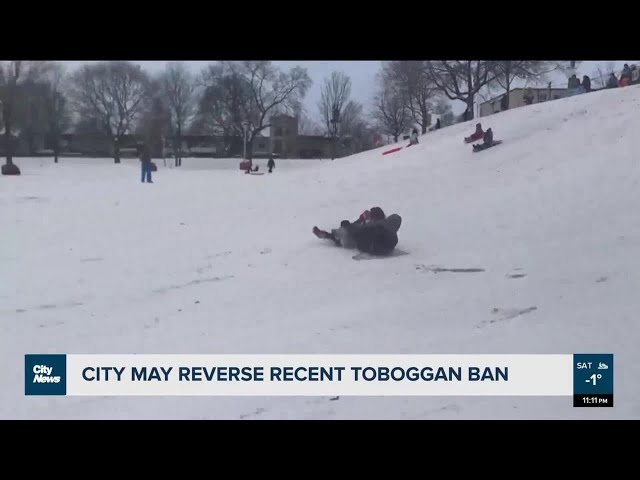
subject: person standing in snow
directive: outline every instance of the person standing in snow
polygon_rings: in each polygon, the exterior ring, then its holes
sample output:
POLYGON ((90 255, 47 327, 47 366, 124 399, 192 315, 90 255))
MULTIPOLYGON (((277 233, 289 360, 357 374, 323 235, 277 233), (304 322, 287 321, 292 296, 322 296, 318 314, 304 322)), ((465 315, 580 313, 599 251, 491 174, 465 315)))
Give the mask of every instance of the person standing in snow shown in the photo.
POLYGON ((141 182, 153 183, 152 178, 152 166, 151 157, 148 146, 143 146, 140 158, 141 164, 141 182))
POLYGON ((274 167, 275 169, 275 163, 272 155, 270 155, 269 160, 267 165, 269 174, 270 172, 271 174, 274 167))
POLYGON ((575 73, 568 79, 568 87, 567 85, 568 90, 573 90, 577 89, 580 83, 580 82, 575 73))
POLYGON ((582 86, 584 89, 586 93, 592 92, 591 91, 591 81, 589 76, 585 75, 583 77, 582 86))
POLYGON ((408 146, 410 146, 415 145, 419 143, 418 138, 418 132, 416 128, 414 128, 411 134, 410 138, 410 142, 408 146))

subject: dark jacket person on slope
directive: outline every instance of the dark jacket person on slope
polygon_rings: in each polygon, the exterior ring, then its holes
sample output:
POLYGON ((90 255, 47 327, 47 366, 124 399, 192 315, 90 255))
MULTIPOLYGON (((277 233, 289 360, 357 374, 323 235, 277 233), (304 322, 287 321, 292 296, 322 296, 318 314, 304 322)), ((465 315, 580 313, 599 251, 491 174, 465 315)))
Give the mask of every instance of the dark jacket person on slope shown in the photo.
POLYGON ((400 216, 396 214, 386 217, 381 207, 374 207, 370 210, 363 212, 357 220, 353 222, 343 220, 340 227, 327 232, 314 227, 313 233, 319 238, 332 240, 337 245, 349 249, 356 248, 361 251, 375 255, 385 255, 393 251, 398 242, 397 233, 400 227, 402 220, 400 216))

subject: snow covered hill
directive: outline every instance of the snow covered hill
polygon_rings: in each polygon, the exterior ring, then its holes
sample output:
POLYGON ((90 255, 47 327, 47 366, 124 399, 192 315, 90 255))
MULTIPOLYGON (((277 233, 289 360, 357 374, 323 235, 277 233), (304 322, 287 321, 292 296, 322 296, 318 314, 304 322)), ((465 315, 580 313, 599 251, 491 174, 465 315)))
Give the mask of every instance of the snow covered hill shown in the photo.
POLYGON ((107 160, 62 159, 57 166, 47 159, 16 159, 24 175, 0 178, 0 224, 2 228, 0 274, 0 418, 402 418, 640 418, 640 330, 637 313, 640 309, 640 173, 636 148, 640 126, 640 87, 628 87, 521 108, 480 119, 504 144, 477 154, 461 140, 473 131, 474 120, 422 136, 420 145, 382 157, 383 148, 335 161, 279 161, 273 175, 249 176, 237 170, 237 159, 226 162, 227 168, 211 168, 211 161, 186 159, 182 169, 162 168, 154 176, 154 185, 141 184, 136 160, 116 165, 107 160), (570 398, 507 397, 317 398, 65 398, 24 396, 23 357, 24 353, 614 353, 616 365, 614 409, 575 409, 570 398), (329 228, 375 205, 403 217, 399 247, 411 255, 356 263, 348 252, 313 237, 311 227, 329 228))

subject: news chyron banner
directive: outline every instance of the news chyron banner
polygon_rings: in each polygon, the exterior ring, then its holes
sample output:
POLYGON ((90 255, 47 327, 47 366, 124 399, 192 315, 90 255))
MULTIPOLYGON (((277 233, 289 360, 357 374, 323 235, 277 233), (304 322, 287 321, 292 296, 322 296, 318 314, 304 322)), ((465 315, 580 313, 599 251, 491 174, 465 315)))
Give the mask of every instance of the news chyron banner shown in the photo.
POLYGON ((560 396, 573 397, 574 407, 613 407, 613 354, 449 355, 233 355, 127 354, 121 355, 57 354, 26 354, 25 359, 25 395, 100 396, 560 396))

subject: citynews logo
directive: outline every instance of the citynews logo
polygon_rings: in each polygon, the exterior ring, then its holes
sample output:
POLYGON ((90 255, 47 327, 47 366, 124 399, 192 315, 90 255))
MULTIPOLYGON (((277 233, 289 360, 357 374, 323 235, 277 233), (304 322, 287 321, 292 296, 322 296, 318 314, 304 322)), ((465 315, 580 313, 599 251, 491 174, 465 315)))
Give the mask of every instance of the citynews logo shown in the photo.
POLYGON ((25 357, 25 395, 66 395, 66 355, 60 354, 27 354, 25 357))
POLYGON ((53 371, 53 367, 49 367, 44 365, 36 365, 33 369, 34 376, 33 381, 35 383, 60 383, 61 379, 60 375, 54 376, 52 375, 53 371))

